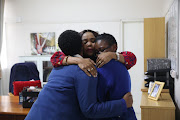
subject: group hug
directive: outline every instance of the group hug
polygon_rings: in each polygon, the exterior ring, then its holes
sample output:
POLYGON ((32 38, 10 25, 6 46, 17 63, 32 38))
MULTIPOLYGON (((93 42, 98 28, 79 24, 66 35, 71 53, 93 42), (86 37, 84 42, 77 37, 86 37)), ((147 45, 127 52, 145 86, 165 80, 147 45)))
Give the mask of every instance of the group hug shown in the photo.
POLYGON ((135 112, 133 108, 133 97, 131 93, 131 79, 128 70, 136 64, 136 57, 133 53, 129 51, 117 52, 117 42, 114 36, 110 34, 106 33, 99 34, 98 32, 91 30, 83 30, 82 32, 78 32, 73 30, 66 30, 59 36, 58 41, 58 45, 61 51, 55 52, 52 56, 50 60, 53 66, 54 67, 49 76, 47 84, 43 88, 39 94, 37 99, 31 108, 30 111, 24 120, 137 120, 135 112))

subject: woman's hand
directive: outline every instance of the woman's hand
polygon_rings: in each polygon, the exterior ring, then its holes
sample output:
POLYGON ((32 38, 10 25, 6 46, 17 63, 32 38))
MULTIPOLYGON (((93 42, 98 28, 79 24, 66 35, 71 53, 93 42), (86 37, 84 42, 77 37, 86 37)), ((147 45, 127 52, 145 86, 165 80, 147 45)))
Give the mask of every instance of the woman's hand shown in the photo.
POLYGON ((94 77, 97 77, 97 71, 95 67, 96 63, 95 65, 94 61, 89 58, 81 58, 80 60, 79 58, 78 65, 88 76, 92 76, 91 75, 94 77))
POLYGON ((124 101, 125 100, 127 108, 133 107, 132 106, 133 102, 133 98, 131 93, 130 92, 126 93, 123 97, 124 101))
POLYGON ((98 56, 96 62, 96 66, 99 68, 103 66, 103 65, 107 63, 112 59, 116 59, 117 57, 115 52, 101 52, 98 56))

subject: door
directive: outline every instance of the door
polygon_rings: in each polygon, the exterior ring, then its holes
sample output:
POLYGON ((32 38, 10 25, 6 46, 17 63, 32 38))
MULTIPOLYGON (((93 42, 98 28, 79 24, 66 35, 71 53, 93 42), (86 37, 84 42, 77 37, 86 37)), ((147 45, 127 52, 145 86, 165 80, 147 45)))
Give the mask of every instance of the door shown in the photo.
POLYGON ((137 114, 141 113, 140 107, 141 97, 141 89, 142 83, 144 80, 144 24, 143 20, 139 21, 122 21, 122 38, 121 42, 122 50, 125 51, 129 51, 133 52, 136 56, 137 60, 136 65, 132 67, 129 71, 131 78, 131 90, 133 97, 133 106, 136 113, 137 114))

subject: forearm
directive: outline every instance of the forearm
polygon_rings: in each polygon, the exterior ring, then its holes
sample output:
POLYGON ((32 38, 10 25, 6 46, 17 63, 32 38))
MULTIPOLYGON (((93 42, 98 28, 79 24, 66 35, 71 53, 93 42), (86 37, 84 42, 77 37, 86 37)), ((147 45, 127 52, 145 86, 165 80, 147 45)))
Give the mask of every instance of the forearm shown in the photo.
POLYGON ((135 65, 136 63, 136 57, 133 53, 128 51, 125 51, 120 53, 118 52, 119 53, 111 52, 104 52, 99 55, 98 56, 96 62, 97 67, 99 68, 103 66, 103 65, 107 63, 112 59, 114 59, 124 64, 127 69, 129 69, 135 65))
POLYGON ((58 51, 59 52, 55 52, 52 56, 50 60, 52 64, 54 67, 58 67, 62 65, 62 61, 64 60, 65 56, 66 55, 62 52, 58 51))
POLYGON ((124 52, 118 53, 124 57, 124 65, 125 65, 127 69, 129 69, 135 65, 137 60, 135 54, 131 52, 127 51, 122 51, 124 52))
POLYGON ((124 64, 125 62, 124 56, 123 55, 118 53, 119 54, 119 58, 118 59, 117 53, 113 52, 111 52, 111 56, 113 60, 114 59, 124 64))
POLYGON ((126 104, 124 99, 120 99, 122 100, 116 100, 110 101, 99 103, 94 103, 89 105, 83 112, 84 115, 89 118, 105 118, 114 117, 121 116, 125 111, 126 113, 127 109, 126 104))
POLYGON ((59 52, 56 52, 52 55, 51 60, 50 60, 52 64, 54 67, 58 67, 64 65, 68 65, 77 64, 81 63, 82 58, 68 56, 64 56, 66 55, 62 52, 58 51, 59 52))
POLYGON ((75 57, 67 56, 63 59, 62 64, 62 65, 66 65, 79 64, 80 63, 82 58, 75 57))
POLYGON ((136 63, 136 57, 133 53, 128 51, 126 51, 119 53, 120 52, 116 53, 114 53, 112 52, 111 56, 112 54, 112 59, 114 59, 122 63, 126 66, 127 69, 129 69, 135 65, 136 63))
POLYGON ((127 111, 126 103, 124 99, 111 101, 103 102, 101 103, 97 102, 97 78, 89 77, 84 74, 82 73, 84 72, 77 72, 76 74, 77 80, 75 83, 75 88, 77 92, 77 95, 81 110, 84 115, 89 118, 101 118, 116 117, 121 115, 122 113, 127 111))

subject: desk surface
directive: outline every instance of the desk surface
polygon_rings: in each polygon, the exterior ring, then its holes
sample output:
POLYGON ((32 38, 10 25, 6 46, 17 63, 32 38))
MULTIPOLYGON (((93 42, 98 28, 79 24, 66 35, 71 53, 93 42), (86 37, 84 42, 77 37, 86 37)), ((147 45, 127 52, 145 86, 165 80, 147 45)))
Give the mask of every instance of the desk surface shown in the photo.
POLYGON ((143 108, 154 108, 169 109, 175 109, 175 106, 173 102, 169 93, 161 93, 161 96, 160 96, 158 101, 153 100, 149 99, 148 98, 148 93, 146 92, 142 92, 141 104, 140 107, 143 108))
POLYGON ((19 104, 19 96, 0 96, 0 114, 2 114, 6 115, 4 114, 8 115, 6 114, 13 115, 27 115, 30 109, 31 108, 23 108, 22 105, 19 104))

